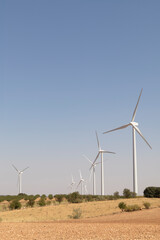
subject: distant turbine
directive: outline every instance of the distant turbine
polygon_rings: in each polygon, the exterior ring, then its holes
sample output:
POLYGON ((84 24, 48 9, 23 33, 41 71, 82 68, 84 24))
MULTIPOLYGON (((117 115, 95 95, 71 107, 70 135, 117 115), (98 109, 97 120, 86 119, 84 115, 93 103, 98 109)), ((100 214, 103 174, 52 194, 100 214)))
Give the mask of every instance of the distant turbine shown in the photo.
MULTIPOLYGON (((98 153, 93 163, 94 164, 95 164, 97 159, 98 159, 98 158, 101 153, 101 195, 104 195, 104 173, 103 158, 103 153, 110 153, 115 154, 115 152, 112 152, 104 150, 101 149, 99 141, 97 132, 96 131, 96 135, 98 147, 98 153)), ((92 167, 91 165, 91 167, 90 170, 92 167)))
POLYGON ((70 185, 68 186, 71 188, 71 192, 72 191, 75 184, 75 182, 73 178, 73 176, 71 176, 72 181, 70 185))
POLYGON ((12 164, 13 168, 18 172, 18 182, 19 190, 19 194, 22 193, 22 177, 21 176, 23 172, 29 168, 30 167, 27 167, 24 169, 20 171, 12 164))
POLYGON ((83 187, 84 179, 82 177, 81 171, 79 169, 80 175, 80 180, 77 186, 78 189, 79 185, 81 185, 81 195, 83 195, 83 187))
POLYGON ((102 163, 100 162, 97 163, 97 162, 93 164, 93 163, 87 156, 83 155, 91 164, 90 171, 93 171, 90 173, 93 173, 93 195, 96 195, 96 179, 95 172, 95 168, 97 164, 102 163))
POLYGON ((104 132, 104 134, 107 133, 121 129, 125 128, 129 126, 133 127, 132 128, 133 140, 133 193, 134 191, 137 195, 138 193, 138 189, 137 172, 137 166, 136 149, 136 140, 135 131, 139 132, 138 133, 143 139, 151 149, 152 149, 152 148, 145 138, 144 137, 137 126, 139 125, 137 124, 139 123, 135 122, 134 121, 137 109, 142 92, 143 89, 141 89, 141 91, 135 108, 133 114, 133 115, 131 120, 132 121, 127 124, 117 128, 110 130, 106 132, 104 132))
POLYGON ((85 184, 84 186, 84 193, 87 194, 88 194, 87 186, 85 184))

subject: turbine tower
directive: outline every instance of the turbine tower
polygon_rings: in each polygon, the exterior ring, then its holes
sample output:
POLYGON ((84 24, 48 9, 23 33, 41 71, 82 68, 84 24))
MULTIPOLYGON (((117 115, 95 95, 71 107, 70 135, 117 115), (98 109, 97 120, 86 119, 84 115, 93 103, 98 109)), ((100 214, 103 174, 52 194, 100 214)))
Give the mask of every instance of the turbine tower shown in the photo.
POLYGON ((72 181, 70 185, 68 186, 71 188, 71 192, 72 191, 75 184, 75 182, 73 178, 73 176, 71 176, 72 181))
POLYGON ((137 172, 137 165, 136 148, 136 138, 135 133, 138 132, 138 133, 143 139, 151 149, 152 149, 152 148, 145 138, 144 137, 138 127, 138 123, 134 121, 136 114, 137 109, 140 99, 142 92, 143 89, 141 89, 141 91, 135 108, 133 114, 133 115, 131 120, 132 121, 127 124, 117 128, 110 130, 106 132, 104 132, 104 134, 107 133, 121 129, 126 128, 129 126, 133 127, 132 128, 133 146, 133 193, 134 191, 137 195, 138 193, 138 189, 137 172))
POLYGON ((21 176, 25 170, 26 170, 30 167, 27 167, 24 169, 20 171, 12 164, 13 168, 17 171, 18 175, 18 184, 19 190, 19 194, 22 193, 22 177, 21 176))
POLYGON ((93 172, 91 172, 93 175, 93 195, 96 195, 96 181, 95 168, 97 164, 102 163, 100 162, 97 163, 97 162, 93 164, 93 163, 87 156, 83 155, 91 164, 90 172, 91 171, 93 172))
POLYGON ((81 185, 81 195, 83 195, 83 187, 84 179, 82 177, 81 171, 79 169, 80 175, 80 180, 77 186, 78 189, 79 185, 81 185))
MULTIPOLYGON (((104 153, 108 153, 115 154, 115 152, 105 151, 107 150, 102 150, 100 146, 100 142, 99 141, 97 132, 96 131, 96 135, 98 147, 98 153, 93 163, 93 165, 95 164, 97 159, 98 159, 99 155, 101 155, 101 195, 104 195, 104 172, 103 159, 103 155, 104 153)), ((90 170, 92 167, 91 165, 90 170)))

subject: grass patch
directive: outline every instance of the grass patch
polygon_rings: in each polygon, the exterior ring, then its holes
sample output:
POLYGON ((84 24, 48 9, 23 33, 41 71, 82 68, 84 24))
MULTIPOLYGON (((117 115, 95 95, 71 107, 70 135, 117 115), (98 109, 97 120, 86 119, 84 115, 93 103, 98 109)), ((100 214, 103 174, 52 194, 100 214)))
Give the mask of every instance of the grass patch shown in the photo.
POLYGON ((81 218, 82 212, 83 211, 79 208, 75 208, 77 209, 73 209, 72 215, 69 215, 69 217, 73 219, 77 219, 81 218))

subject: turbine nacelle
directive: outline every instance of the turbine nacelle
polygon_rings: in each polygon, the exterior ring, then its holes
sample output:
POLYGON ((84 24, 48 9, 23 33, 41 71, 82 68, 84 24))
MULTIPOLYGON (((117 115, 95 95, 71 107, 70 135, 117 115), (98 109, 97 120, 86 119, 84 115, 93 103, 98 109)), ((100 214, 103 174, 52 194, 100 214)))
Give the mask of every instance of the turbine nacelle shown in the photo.
POLYGON ((140 125, 136 122, 132 122, 131 120, 130 125, 132 125, 133 127, 136 126, 140 125))

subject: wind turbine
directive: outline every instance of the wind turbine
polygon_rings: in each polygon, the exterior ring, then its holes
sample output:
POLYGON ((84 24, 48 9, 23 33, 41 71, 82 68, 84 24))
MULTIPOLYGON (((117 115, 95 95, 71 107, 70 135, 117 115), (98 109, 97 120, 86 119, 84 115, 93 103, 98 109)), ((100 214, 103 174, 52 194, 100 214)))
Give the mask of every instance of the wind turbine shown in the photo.
POLYGON ((72 181, 70 185, 69 186, 71 189, 72 191, 74 184, 75 186, 75 182, 72 175, 71 177, 72 181))
POLYGON ((86 184, 84 186, 84 192, 87 196, 88 192, 86 184))
POLYGON ((81 195, 83 195, 83 187, 84 179, 82 177, 81 171, 79 169, 80 175, 80 180, 77 186, 78 189, 79 185, 81 185, 81 195))
POLYGON ((95 168, 97 164, 102 163, 100 162, 97 163, 96 161, 93 165, 93 163, 87 156, 83 155, 91 164, 90 172, 92 170, 91 174, 92 172, 93 174, 93 195, 96 195, 96 179, 95 172, 95 168))
POLYGON ((18 182, 19 190, 19 194, 22 193, 22 177, 21 176, 25 170, 26 170, 30 167, 27 167, 24 169, 20 171, 12 164, 13 168, 18 172, 18 182))
POLYGON ((144 137, 141 132, 137 126, 138 126, 138 123, 136 122, 134 122, 135 117, 137 109, 140 99, 142 92, 143 89, 141 89, 141 91, 135 108, 133 114, 133 115, 131 120, 132 121, 127 124, 117 128, 110 130, 106 132, 104 132, 104 134, 107 133, 121 129, 126 128, 129 126, 133 127, 132 128, 133 142, 133 193, 134 191, 137 195, 138 194, 138 190, 137 173, 137 166, 136 149, 136 140, 135 131, 138 132, 138 133, 143 139, 151 149, 152 149, 152 148, 145 138, 144 137))
MULTIPOLYGON (((115 154, 115 152, 105 151, 107 150, 102 150, 101 145, 100 147, 100 143, 99 141, 97 132, 96 131, 96 135, 98 147, 98 153, 93 163, 94 164, 95 164, 97 159, 98 159, 99 155, 101 155, 101 195, 104 195, 104 173, 103 158, 103 154, 106 153, 110 153, 115 154)), ((91 165, 90 170, 92 167, 91 165)))

